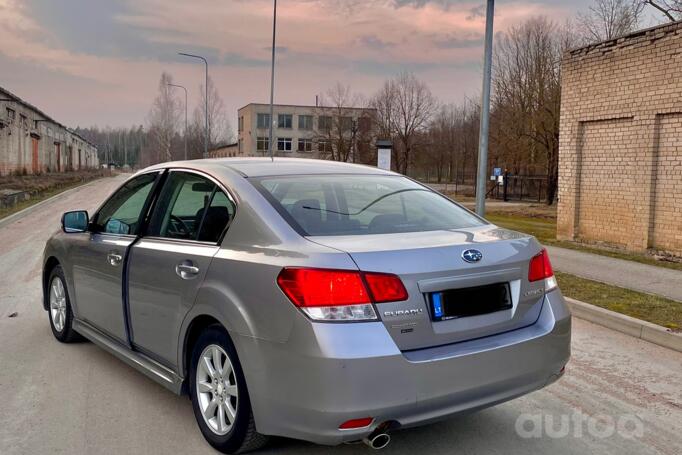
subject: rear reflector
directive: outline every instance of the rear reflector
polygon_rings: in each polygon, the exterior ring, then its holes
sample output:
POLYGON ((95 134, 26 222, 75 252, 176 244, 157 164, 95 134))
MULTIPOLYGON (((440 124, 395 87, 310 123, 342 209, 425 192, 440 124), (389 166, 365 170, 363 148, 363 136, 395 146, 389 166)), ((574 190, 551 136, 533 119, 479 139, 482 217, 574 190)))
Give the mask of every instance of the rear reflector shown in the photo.
POLYGON ((407 300, 408 295, 399 277, 389 274, 343 270, 298 268, 284 268, 280 273, 277 279, 278 285, 293 304, 300 308, 311 318, 317 320, 376 320, 377 316, 372 303, 407 300))
POLYGON ((349 420, 343 423, 339 427, 339 429, 344 430, 351 429, 364 428, 368 426, 375 420, 371 417, 367 417, 365 418, 355 419, 349 420))
POLYGON ((557 287, 557 284, 547 251, 544 249, 530 260, 528 279, 531 282, 543 280, 545 281, 545 291, 549 291, 557 287))

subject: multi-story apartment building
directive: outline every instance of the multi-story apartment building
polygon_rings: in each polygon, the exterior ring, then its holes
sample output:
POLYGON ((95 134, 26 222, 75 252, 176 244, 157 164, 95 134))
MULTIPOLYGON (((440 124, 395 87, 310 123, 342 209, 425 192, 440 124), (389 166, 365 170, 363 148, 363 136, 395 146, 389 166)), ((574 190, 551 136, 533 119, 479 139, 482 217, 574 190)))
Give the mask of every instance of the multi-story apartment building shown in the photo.
POLYGON ((97 148, 75 132, 55 120, 36 107, 8 91, 0 87, 0 176, 15 173, 38 174, 44 172, 59 172, 89 168, 99 167, 97 148))
MULTIPOLYGON (((284 105, 275 105, 273 109, 273 150, 275 155, 284 156, 303 157, 365 162, 374 139, 376 110, 367 108, 285 105, 284 105)), ((269 135, 270 117, 268 104, 251 103, 238 110, 238 156, 267 156, 269 149, 269 135)))

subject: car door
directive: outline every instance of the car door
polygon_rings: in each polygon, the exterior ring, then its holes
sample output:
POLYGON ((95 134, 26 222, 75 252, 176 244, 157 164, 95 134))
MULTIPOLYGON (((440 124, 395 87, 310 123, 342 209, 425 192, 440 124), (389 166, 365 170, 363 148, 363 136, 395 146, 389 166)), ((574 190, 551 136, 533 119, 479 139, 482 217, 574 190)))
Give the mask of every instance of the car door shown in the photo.
POLYGON ((194 302, 195 297, 213 257, 217 253, 223 233, 234 216, 235 205, 231 197, 210 178, 196 172, 172 170, 164 183, 146 233, 130 250, 128 289, 130 322, 134 347, 145 354, 166 365, 173 366, 177 363, 177 341, 182 321, 194 302))
POLYGON ((123 277, 126 252, 135 239, 148 209, 155 184, 160 173, 153 172, 138 176, 128 181, 111 196, 94 216, 90 224, 89 232, 85 234, 73 245, 73 269, 74 283, 78 313, 77 317, 119 341, 128 343, 123 304, 123 277))

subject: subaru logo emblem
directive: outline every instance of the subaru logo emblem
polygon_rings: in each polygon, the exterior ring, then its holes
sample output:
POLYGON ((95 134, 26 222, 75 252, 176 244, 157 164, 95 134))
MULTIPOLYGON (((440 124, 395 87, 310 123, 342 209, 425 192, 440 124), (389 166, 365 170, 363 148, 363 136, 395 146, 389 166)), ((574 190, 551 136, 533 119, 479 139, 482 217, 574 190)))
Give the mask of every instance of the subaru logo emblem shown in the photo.
POLYGON ((483 256, 481 252, 477 250, 473 249, 469 249, 464 251, 461 256, 463 260, 469 263, 473 263, 478 262, 482 259, 483 256))

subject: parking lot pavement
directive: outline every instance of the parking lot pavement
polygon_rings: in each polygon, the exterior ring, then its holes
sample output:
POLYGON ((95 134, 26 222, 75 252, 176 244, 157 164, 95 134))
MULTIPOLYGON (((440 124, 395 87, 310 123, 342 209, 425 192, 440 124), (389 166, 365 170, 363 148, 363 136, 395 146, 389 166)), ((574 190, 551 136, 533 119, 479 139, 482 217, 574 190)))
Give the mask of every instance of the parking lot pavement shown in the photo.
MULTIPOLYGON (((66 346, 55 342, 50 331, 46 312, 42 311, 39 275, 44 242, 58 226, 60 215, 64 210, 95 207, 122 179, 118 176, 70 193, 45 206, 42 210, 0 229, 0 268, 3 272, 0 288, 0 454, 41 454, 46 453, 95 454, 214 453, 199 435, 188 398, 173 395, 89 342, 66 346)), ((423 427, 395 432, 385 454, 530 454, 677 454, 682 446, 682 355, 580 320, 574 320, 573 357, 562 380, 543 390, 484 411, 423 427)), ((332 448, 279 438, 273 440, 262 453, 313 454, 343 454, 370 453, 364 445, 348 445, 332 448)))

